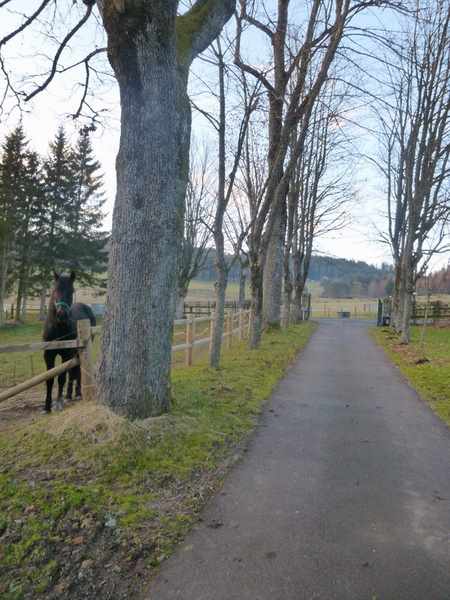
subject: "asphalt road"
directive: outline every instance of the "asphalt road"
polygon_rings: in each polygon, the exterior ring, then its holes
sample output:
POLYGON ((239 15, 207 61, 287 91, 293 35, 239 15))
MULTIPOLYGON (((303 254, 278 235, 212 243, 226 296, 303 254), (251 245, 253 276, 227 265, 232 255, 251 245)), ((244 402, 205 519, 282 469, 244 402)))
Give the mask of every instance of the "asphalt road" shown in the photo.
POLYGON ((209 503, 200 522, 173 556, 163 566, 146 597, 153 600, 450 600, 450 431, 406 383, 368 336, 367 325, 362 322, 323 320, 306 349, 277 388, 243 459, 228 476, 222 491, 209 503))

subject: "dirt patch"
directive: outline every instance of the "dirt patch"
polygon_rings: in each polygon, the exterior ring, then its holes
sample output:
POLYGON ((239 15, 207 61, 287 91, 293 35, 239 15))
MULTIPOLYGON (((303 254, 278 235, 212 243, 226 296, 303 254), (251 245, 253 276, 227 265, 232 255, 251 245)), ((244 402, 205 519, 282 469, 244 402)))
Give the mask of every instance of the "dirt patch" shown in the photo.
POLYGON ((44 406, 44 390, 39 387, 31 390, 0 403, 0 432, 7 431, 10 429, 16 429, 21 426, 33 422, 41 416, 41 412, 44 406))

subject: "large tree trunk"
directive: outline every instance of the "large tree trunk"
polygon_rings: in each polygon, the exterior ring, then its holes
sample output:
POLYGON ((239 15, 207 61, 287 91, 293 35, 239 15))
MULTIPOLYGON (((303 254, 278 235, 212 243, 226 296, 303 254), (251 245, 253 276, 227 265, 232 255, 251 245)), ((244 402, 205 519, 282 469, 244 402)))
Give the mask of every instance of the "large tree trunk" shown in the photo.
POLYGON ((412 313, 412 304, 414 288, 414 275, 411 255, 412 251, 408 251, 408 242, 405 251, 403 265, 403 283, 402 288, 403 296, 401 299, 402 304, 401 323, 401 344, 409 344, 410 340, 410 325, 412 313))
POLYGON ((303 299, 304 285, 303 280, 297 280, 294 285, 294 297, 292 313, 294 322, 297 323, 301 322, 303 319, 303 299))
POLYGON ((175 289, 177 281, 177 264, 183 231, 183 204, 186 169, 180 170, 180 155, 187 163, 190 126, 189 106, 186 94, 186 80, 179 82, 177 71, 175 29, 163 8, 153 14, 152 27, 142 22, 142 32, 134 32, 133 43, 128 42, 128 31, 113 32, 119 46, 110 43, 110 59, 119 82, 122 117, 121 137, 117 163, 117 195, 114 209, 110 256, 106 315, 102 340, 102 356, 99 371, 99 385, 100 399, 118 413, 133 418, 144 418, 161 414, 169 409, 171 352, 175 289))
POLYGON ((251 326, 249 338, 249 345, 250 349, 254 349, 258 347, 261 340, 263 316, 263 275, 261 265, 257 262, 252 262, 250 267, 251 287, 251 326))
POLYGON ((283 269, 284 247, 286 228, 286 207, 285 203, 279 209, 274 219, 273 229, 270 238, 264 267, 263 286, 263 312, 265 325, 272 327, 279 327, 281 318, 282 283, 283 277, 283 269))
POLYGON ((102 342, 102 355, 99 373, 99 398, 118 413, 131 418, 143 418, 163 413, 169 409, 171 350, 176 285, 183 231, 185 193, 188 175, 191 120, 187 86, 189 68, 192 60, 210 44, 233 13, 235 1, 208 2, 200 0, 182 15, 177 17, 178 1, 172 0, 149 2, 97 0, 108 38, 108 55, 119 85, 121 106, 121 136, 117 163, 117 192, 113 216, 106 314, 102 342))
POLYGON ((292 284, 285 280, 284 289, 284 298, 282 314, 282 325, 284 328, 288 327, 291 321, 292 315, 291 311, 292 299, 292 284))
POLYGON ((399 260, 395 266, 394 283, 391 311, 391 320, 390 324, 396 331, 400 331, 401 327, 401 301, 402 275, 401 262, 399 260))

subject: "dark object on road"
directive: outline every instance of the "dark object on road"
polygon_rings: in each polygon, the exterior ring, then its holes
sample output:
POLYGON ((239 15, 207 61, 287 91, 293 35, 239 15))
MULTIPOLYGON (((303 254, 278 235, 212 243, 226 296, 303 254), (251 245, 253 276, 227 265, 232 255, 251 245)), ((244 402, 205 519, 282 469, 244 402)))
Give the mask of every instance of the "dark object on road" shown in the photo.
POLYGON ((350 311, 346 311, 342 310, 341 311, 337 311, 339 312, 337 313, 339 318, 350 318, 351 314, 350 311))

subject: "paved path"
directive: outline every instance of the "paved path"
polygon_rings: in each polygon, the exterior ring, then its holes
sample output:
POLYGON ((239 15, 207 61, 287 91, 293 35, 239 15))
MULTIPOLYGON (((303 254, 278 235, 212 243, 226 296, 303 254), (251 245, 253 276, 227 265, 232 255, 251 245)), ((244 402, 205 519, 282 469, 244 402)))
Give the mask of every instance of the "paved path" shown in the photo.
POLYGON ((164 567, 148 593, 148 600, 450 600, 450 433, 404 381, 370 339, 364 322, 323 321, 303 354, 278 387, 243 460, 229 475, 222 492, 206 507, 203 519, 164 567))

